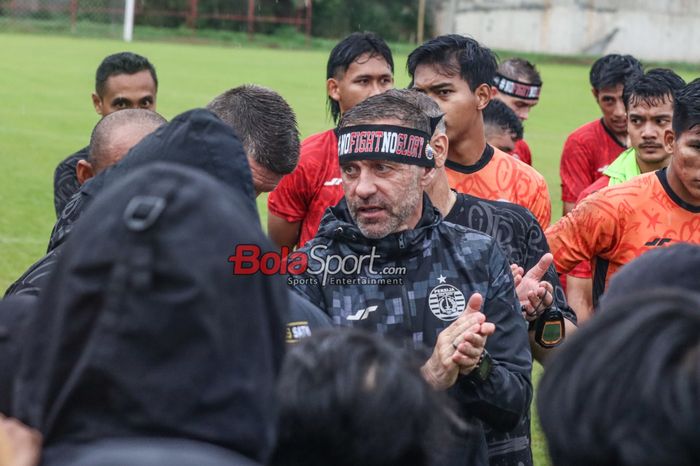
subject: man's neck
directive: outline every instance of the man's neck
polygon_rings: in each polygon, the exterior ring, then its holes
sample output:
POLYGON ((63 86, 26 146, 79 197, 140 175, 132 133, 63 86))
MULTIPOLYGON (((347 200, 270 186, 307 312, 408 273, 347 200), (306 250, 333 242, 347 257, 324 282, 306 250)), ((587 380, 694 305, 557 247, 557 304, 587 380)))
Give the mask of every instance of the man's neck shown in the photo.
POLYGON ((607 131, 609 135, 615 139, 618 143, 624 147, 628 147, 630 146, 628 138, 628 131, 620 132, 615 132, 612 128, 605 120, 605 118, 601 119, 603 125, 607 131))
POLYGON ((447 216, 453 207, 456 201, 456 194, 450 189, 448 179, 444 168, 436 169, 436 173, 433 181, 426 191, 433 205, 439 210, 443 217, 447 216))
POLYGON ((638 166, 642 174, 658 170, 665 167, 669 164, 670 157, 658 162, 654 163, 649 163, 642 161, 635 149, 636 161, 638 166))
POLYGON ((466 166, 475 165, 481 158, 486 146, 486 140, 484 134, 483 121, 479 124, 475 124, 468 134, 459 141, 449 140, 448 159, 451 161, 466 166))
POLYGON ((681 200, 690 205, 696 207, 700 207, 700 199, 693 196, 691 194, 685 187, 681 181, 675 173, 673 169, 673 165, 670 164, 666 171, 666 176, 668 183, 670 187, 673 191, 681 200))

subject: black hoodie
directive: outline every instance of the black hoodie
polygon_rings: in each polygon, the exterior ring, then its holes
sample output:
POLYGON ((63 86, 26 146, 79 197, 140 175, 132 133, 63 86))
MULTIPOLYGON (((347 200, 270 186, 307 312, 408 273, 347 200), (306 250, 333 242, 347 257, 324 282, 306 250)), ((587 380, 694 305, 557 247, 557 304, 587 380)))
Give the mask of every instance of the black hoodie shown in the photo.
POLYGON ((140 143, 133 147, 120 162, 87 181, 70 200, 59 217, 51 235, 48 251, 53 249, 65 240, 77 220, 85 209, 104 188, 108 187, 125 175, 145 165, 158 161, 174 162, 201 169, 218 179, 250 202, 240 202, 240 207, 248 209, 253 216, 257 217, 257 208, 255 202, 255 193, 248 161, 242 145, 232 128, 219 119, 216 115, 205 109, 194 109, 181 114, 143 139, 140 143))
POLYGON ((11 405, 12 384, 18 368, 21 344, 25 339, 25 328, 31 314, 35 311, 38 299, 33 296, 13 296, 0 301, 0 413, 8 416, 12 416, 11 405))
POLYGON ((258 274, 234 276, 227 260, 236 244, 259 244, 265 252, 272 249, 251 209, 240 208, 251 200, 201 172, 175 164, 160 163, 131 174, 102 192, 76 225, 40 299, 38 311, 29 324, 15 395, 16 416, 42 432, 46 446, 85 442, 114 437, 179 437, 215 444, 263 462, 274 441, 274 385, 284 347, 282 324, 279 313, 288 306, 288 294, 282 277, 258 274))
POLYGON ((239 194, 237 205, 242 209, 246 209, 251 217, 258 217, 255 201, 255 193, 248 161, 240 141, 231 128, 208 110, 197 109, 183 113, 142 140, 119 163, 87 181, 70 200, 59 217, 50 238, 47 254, 36 262, 8 288, 5 295, 26 294, 38 295, 47 282, 48 274, 57 260, 61 245, 66 239, 82 213, 100 192, 133 171, 156 161, 174 162, 201 169, 220 180, 239 194))

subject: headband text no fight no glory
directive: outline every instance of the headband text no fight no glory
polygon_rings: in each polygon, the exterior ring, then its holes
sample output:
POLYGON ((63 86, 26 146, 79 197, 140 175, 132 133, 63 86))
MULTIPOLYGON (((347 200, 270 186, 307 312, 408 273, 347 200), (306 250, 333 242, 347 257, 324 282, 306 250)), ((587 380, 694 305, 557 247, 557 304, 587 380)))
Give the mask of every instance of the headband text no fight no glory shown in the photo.
POLYGON ((385 160, 426 167, 434 167, 435 163, 432 150, 429 145, 429 135, 425 132, 409 128, 391 125, 359 125, 341 128, 338 133, 338 151, 340 163, 358 160, 385 160))

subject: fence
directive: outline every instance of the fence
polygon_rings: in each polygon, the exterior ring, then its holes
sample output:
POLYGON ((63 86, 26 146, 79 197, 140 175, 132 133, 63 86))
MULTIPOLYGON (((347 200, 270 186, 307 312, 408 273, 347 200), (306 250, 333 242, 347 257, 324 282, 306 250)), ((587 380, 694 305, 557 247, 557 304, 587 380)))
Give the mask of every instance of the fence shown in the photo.
MULTIPOLYGON (((194 31, 199 28, 246 31, 250 36, 257 32, 269 32, 277 26, 286 25, 293 27, 310 37, 312 24, 312 0, 224 0, 136 0, 135 11, 135 25, 174 28, 187 28, 194 31)), ((55 30, 61 25, 77 33, 83 23, 120 24, 124 19, 125 0, 0 0, 0 18, 7 24, 19 24, 28 22, 39 28, 42 22, 52 23, 55 30)))

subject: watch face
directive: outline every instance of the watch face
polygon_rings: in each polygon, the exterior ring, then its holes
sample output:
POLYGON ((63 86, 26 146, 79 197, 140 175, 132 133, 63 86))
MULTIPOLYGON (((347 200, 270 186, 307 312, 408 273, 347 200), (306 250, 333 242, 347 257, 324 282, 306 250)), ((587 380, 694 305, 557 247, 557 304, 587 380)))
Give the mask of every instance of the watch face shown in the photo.
POLYGON ((562 337, 562 324, 557 321, 553 322, 549 322, 545 323, 543 331, 542 340, 546 343, 555 345, 559 343, 562 337))
POLYGON ((485 349, 482 358, 476 369, 478 378, 484 381, 489 377, 492 367, 492 360, 489 354, 488 354, 485 349))

